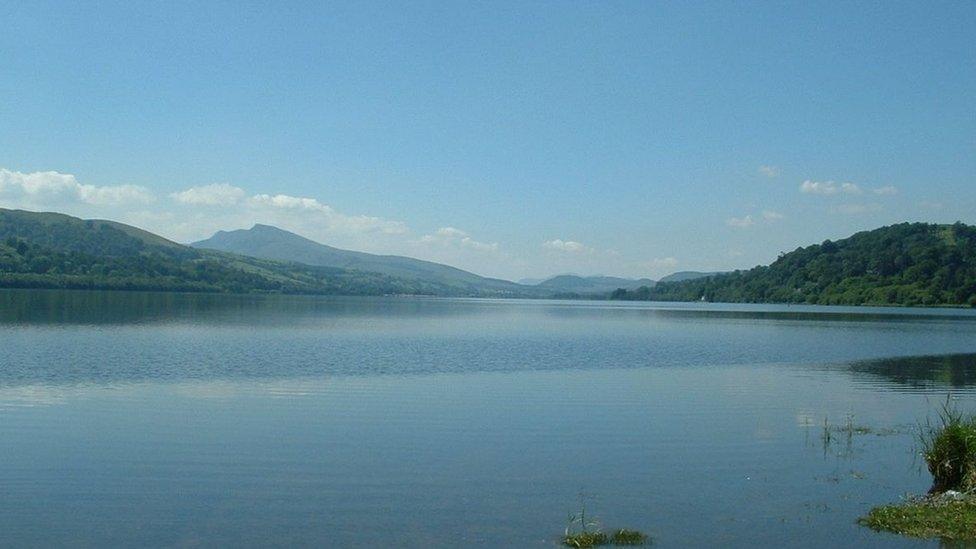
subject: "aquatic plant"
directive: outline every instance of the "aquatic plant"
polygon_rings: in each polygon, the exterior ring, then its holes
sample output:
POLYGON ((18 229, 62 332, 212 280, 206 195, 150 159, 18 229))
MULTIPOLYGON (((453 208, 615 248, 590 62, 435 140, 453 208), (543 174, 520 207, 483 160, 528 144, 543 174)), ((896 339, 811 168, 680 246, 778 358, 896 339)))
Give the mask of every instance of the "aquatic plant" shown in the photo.
POLYGON ((568 523, 562 541, 565 546, 576 548, 586 548, 609 545, 626 546, 644 545, 650 543, 650 538, 641 532, 628 529, 619 529, 609 536, 600 530, 599 522, 592 519, 587 519, 586 506, 586 499, 591 496, 580 492, 580 513, 571 514, 568 519, 568 523))
POLYGON ((630 545, 631 546, 643 545, 649 541, 648 536, 639 531, 626 529, 620 529, 615 531, 611 537, 611 542, 613 545, 624 546, 630 545))
POLYGON ((587 499, 593 496, 580 491, 579 495, 580 509, 579 513, 569 515, 568 519, 568 523, 564 534, 563 543, 570 547, 592 547, 606 544, 609 538, 600 531, 598 521, 592 519, 588 520, 586 516, 586 503, 587 499))
POLYGON ((920 428, 919 439, 922 449, 921 453, 933 478, 933 484, 927 496, 909 498, 899 504, 878 506, 858 520, 859 524, 878 530, 889 531, 907 536, 969 542, 976 541, 976 416, 965 415, 953 406, 950 395, 942 406, 934 426, 930 420, 920 428))
POLYGON ((967 416, 952 406, 948 397, 938 414, 938 424, 933 426, 929 423, 921 429, 920 438, 922 454, 933 477, 933 485, 929 493, 941 493, 949 490, 968 491, 976 489, 976 416, 967 416))
POLYGON ((607 545, 610 539, 604 532, 578 532, 565 535, 563 539, 563 544, 569 547, 578 548, 587 548, 607 545))

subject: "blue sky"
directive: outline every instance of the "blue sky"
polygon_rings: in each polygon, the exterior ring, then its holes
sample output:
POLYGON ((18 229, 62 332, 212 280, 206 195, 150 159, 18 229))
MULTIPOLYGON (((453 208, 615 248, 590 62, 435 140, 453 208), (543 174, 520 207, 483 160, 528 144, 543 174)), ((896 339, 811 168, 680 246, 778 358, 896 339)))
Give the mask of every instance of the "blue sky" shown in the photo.
POLYGON ((658 277, 676 270, 746 268, 775 259, 779 252, 899 221, 976 221, 976 3, 712 3, 706 2, 412 3, 51 3, 0 4, 0 206, 50 210, 130 222, 183 242, 260 222, 277 224, 330 245, 444 261, 483 274, 516 279, 565 272, 658 277))

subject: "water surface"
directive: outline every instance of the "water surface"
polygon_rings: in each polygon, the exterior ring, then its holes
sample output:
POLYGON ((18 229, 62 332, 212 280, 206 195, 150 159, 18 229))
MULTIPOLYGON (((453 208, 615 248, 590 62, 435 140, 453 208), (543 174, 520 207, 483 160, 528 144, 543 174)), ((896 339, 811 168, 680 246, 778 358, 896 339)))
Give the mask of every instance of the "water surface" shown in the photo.
POLYGON ((608 527, 626 526, 652 533, 659 545, 930 546, 938 544, 873 533, 853 523, 869 507, 928 489, 929 477, 916 458, 912 428, 951 393, 958 406, 973 410, 976 352, 976 316, 970 310, 894 309, 593 302, 186 295, 157 293, 0 291, 0 545, 35 546, 267 546, 553 546, 584 491, 590 511, 608 527), (872 427, 871 434, 822 439, 824 418, 835 427, 851 422, 872 427))

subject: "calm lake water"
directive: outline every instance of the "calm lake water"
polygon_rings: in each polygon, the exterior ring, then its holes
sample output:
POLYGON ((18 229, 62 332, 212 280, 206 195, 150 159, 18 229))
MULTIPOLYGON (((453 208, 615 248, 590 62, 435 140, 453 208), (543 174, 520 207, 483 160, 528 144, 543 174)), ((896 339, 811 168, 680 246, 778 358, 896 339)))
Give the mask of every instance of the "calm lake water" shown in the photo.
POLYGON ((928 490, 929 477, 917 455, 913 431, 951 393, 958 407, 976 410, 976 313, 970 310, 896 309, 397 298, 272 297, 0 290, 0 546, 455 546, 553 547, 585 492, 588 512, 608 528, 630 526, 652 534, 658 546, 938 546, 938 542, 912 540, 872 532, 854 523, 869 507, 928 490), (825 417, 830 424, 868 426, 871 434, 822 436, 825 417))

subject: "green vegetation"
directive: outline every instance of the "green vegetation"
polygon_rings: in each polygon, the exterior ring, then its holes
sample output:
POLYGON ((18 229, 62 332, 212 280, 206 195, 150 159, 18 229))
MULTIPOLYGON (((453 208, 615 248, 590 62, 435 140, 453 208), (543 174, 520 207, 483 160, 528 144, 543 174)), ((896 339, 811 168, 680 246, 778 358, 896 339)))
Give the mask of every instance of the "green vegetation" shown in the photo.
POLYGON ((660 283, 653 287, 642 287, 635 290, 620 289, 613 292, 611 299, 634 300, 782 303, 801 303, 831 305, 976 306, 976 228, 965 224, 941 225, 918 223, 903 223, 860 233, 836 242, 828 241, 783 254, 771 265, 691 280, 660 283))
POLYGON ((937 426, 927 425, 921 431, 922 454, 933 477, 933 485, 927 497, 910 498, 901 504, 880 506, 873 509, 866 516, 859 519, 859 523, 875 530, 892 532, 913 537, 932 538, 936 537, 953 541, 976 541, 976 416, 966 416, 953 408, 947 400, 939 414, 937 426))
POLYGON ((868 515, 859 519, 858 523, 877 531, 886 531, 908 536, 922 538, 938 538, 954 541, 976 541, 976 498, 971 496, 958 499, 930 498, 920 498, 907 501, 901 504, 879 506, 871 510, 868 515))
POLYGON ((585 494, 580 494, 580 513, 570 515, 562 541, 565 546, 576 548, 586 548, 609 545, 628 546, 644 545, 651 543, 651 539, 640 531, 625 529, 617 529, 612 535, 608 535, 600 530, 598 521, 587 519, 586 508, 586 500, 589 496, 585 494))
POLYGON ((40 213, 0 209, 0 288, 48 288, 251 293, 249 292, 362 295, 407 294, 436 295, 472 295, 458 288, 421 280, 400 278, 376 273, 259 259, 227 253, 189 248, 133 227, 108 221, 84 220, 57 213, 40 213))
POLYGON ((649 538, 645 534, 634 530, 621 529, 616 531, 610 536, 600 531, 588 532, 579 532, 565 535, 563 539, 563 544, 569 547, 578 548, 586 548, 610 545, 621 546, 641 546, 649 543, 649 538))
POLYGON ((613 545, 624 546, 631 546, 644 545, 648 540, 648 536, 636 530, 620 529, 611 534, 611 542, 613 545))
POLYGON ((565 535, 563 542, 567 547, 581 548, 585 548, 608 545, 611 539, 605 533, 597 531, 598 532, 579 532, 565 535))
POLYGON ((966 416, 953 408, 947 400, 939 414, 939 425, 935 427, 928 425, 921 434, 922 454, 933 479, 932 493, 941 493, 951 489, 966 492, 976 490, 976 416, 966 416))

